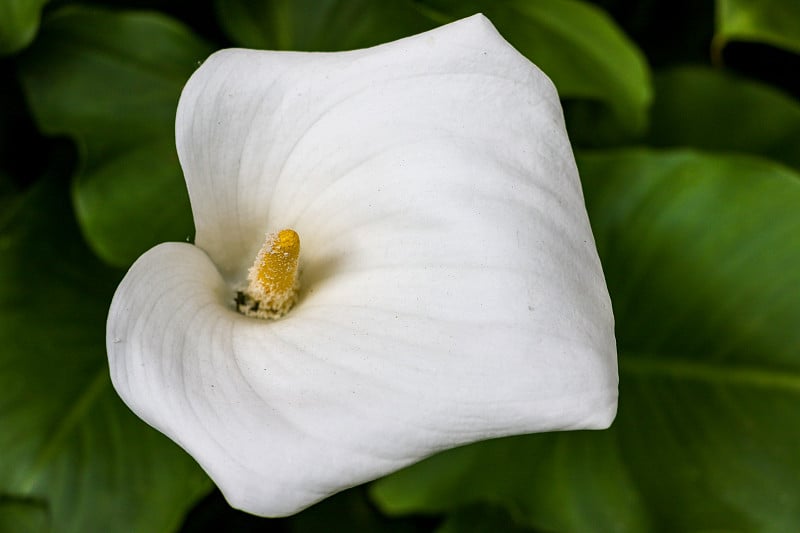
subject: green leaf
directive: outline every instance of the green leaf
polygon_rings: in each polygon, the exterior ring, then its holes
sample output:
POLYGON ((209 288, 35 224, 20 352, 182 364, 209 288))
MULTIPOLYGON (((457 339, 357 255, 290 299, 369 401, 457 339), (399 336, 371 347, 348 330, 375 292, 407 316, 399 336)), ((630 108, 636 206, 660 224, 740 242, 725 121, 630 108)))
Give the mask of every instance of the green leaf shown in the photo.
POLYGON ((105 319, 110 298, 121 273, 103 266, 83 244, 71 214, 66 187, 48 179, 27 192, 11 219, 0 231, 0 368, 0 446, 0 493, 45 505, 52 532, 166 532, 176 528, 189 505, 211 486, 198 466, 173 443, 135 417, 118 398, 110 383, 105 352, 105 319))
POLYGON ((718 151, 735 151, 760 155, 800 169, 800 104, 790 97, 766 85, 702 67, 683 67, 660 73, 655 78, 656 96, 652 110, 649 142, 655 146, 673 147, 682 146, 718 151))
POLYGON ((39 26, 42 8, 49 0, 0 0, 0 56, 7 55, 17 52, 32 42, 39 26))
POLYGON ((792 267, 800 258, 800 176, 785 167, 752 157, 727 155, 710 155, 687 151, 652 152, 643 150, 608 154, 597 153, 579 157, 587 203, 615 309, 619 350, 643 353, 652 351, 695 356, 728 365, 743 364, 793 370, 800 366, 800 329, 793 326, 800 318, 800 300, 788 289, 800 281, 800 270, 792 267))
POLYGON ((420 11, 413 0, 216 0, 219 22, 226 32, 238 45, 250 48, 280 50, 335 51, 367 47, 425 31, 435 26, 434 22, 420 11))
POLYGON ((800 521, 800 487, 795 480, 800 469, 800 418, 800 303, 796 290, 800 283, 800 175, 771 162, 743 156, 713 156, 687 151, 665 152, 634 151, 589 155, 579 159, 587 201, 615 309, 621 370, 621 406, 616 426, 623 458, 661 528, 666 531, 731 530, 735 531, 792 532, 800 521))
POLYGON ((627 130, 634 133, 642 131, 646 125, 647 113, 652 97, 652 91, 649 68, 642 53, 605 12, 593 5, 575 0, 550 0, 542 3, 523 0, 426 0, 432 8, 452 18, 458 18, 482 11, 496 26, 506 39, 545 72, 555 83, 562 98, 596 101, 608 107, 627 130))
POLYGON ((475 500, 501 505, 532 526, 558 531, 689 531, 794 532, 800 520, 800 488, 796 481, 800 466, 800 313, 800 268, 800 176, 782 166, 752 157, 677 151, 632 150, 579 156, 587 203, 615 309, 620 367, 620 407, 614 426, 609 431, 536 435, 487 442, 444 453, 377 483, 372 492, 384 509, 395 512, 443 511, 475 500))
POLYGON ((530 435, 487 441, 445 452, 373 484, 372 495, 382 509, 393 515, 409 513, 438 513, 481 502, 505 507, 520 524, 551 531, 590 532, 602 531, 635 533, 649 529, 636 488, 628 477, 617 447, 614 435, 610 432, 576 432, 530 435))
POLYGON ((35 500, 14 498, 0 495, 0 532, 5 533, 43 533, 50 530, 46 504, 35 500))
POLYGON ((800 3, 795 0, 717 0, 715 47, 719 50, 730 40, 754 41, 768 44, 800 54, 800 3))
POLYGON ((92 248, 106 261, 117 266, 127 266, 144 251, 160 241, 184 241, 194 233, 188 198, 174 146, 174 116, 181 88, 198 64, 212 51, 184 27, 163 15, 140 12, 112 12, 95 8, 69 7, 56 13, 44 23, 40 37, 21 60, 21 75, 32 110, 41 128, 50 135, 70 135, 78 143, 82 158, 82 166, 74 185, 73 193, 79 222, 92 248))

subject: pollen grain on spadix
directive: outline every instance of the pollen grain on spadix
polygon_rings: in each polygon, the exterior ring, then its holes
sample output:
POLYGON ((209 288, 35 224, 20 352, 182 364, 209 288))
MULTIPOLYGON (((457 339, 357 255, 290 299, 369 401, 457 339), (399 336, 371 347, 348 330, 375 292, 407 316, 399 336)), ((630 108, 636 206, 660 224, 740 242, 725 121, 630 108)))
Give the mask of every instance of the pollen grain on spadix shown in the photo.
POLYGON ((237 293, 236 302, 237 310, 243 314, 254 317, 275 319, 284 316, 296 302, 299 285, 298 266, 299 262, 300 242, 298 234, 293 229, 285 229, 275 233, 267 234, 265 242, 248 272, 248 284, 246 289, 237 293))

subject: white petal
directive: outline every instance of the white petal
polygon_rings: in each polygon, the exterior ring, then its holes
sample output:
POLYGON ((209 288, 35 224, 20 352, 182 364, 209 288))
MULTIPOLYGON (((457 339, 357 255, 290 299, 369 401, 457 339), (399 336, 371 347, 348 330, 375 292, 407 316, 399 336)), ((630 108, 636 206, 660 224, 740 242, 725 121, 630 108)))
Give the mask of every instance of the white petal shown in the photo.
POLYGON ((188 82, 179 107, 177 138, 197 224, 197 245, 163 244, 141 257, 123 280, 112 303, 107 332, 112 379, 123 400, 140 416, 178 442, 199 461, 235 507, 266 516, 291 514, 338 490, 381 476, 444 448, 495 436, 560 429, 607 427, 616 411, 617 381, 613 318, 556 92, 547 78, 503 40, 484 17, 475 16, 424 34, 371 49, 330 55, 227 50, 213 55, 188 82), (292 227, 302 236, 302 295, 297 307, 284 319, 270 322, 242 317, 233 311, 231 285, 240 282, 267 230, 292 227))

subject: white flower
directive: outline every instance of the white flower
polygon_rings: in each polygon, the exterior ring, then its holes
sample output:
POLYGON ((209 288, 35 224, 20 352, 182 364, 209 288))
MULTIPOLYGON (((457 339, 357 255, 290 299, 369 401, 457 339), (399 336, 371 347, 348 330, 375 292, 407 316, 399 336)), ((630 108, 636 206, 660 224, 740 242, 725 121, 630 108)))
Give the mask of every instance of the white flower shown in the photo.
POLYGON ((209 474, 233 506, 263 516, 292 514, 337 491, 385 475, 443 449, 491 437, 552 430, 608 427, 617 409, 617 371, 612 312, 557 94, 548 78, 502 39, 487 19, 479 14, 429 32, 369 49, 340 53, 302 53, 224 50, 212 55, 187 82, 177 113, 177 144, 194 212, 197 244, 166 243, 149 250, 134 264, 118 288, 109 312, 107 342, 111 376, 117 392, 134 412, 185 448, 209 474), (277 321, 246 317, 233 305, 268 231, 295 229, 301 238, 299 302, 277 321))

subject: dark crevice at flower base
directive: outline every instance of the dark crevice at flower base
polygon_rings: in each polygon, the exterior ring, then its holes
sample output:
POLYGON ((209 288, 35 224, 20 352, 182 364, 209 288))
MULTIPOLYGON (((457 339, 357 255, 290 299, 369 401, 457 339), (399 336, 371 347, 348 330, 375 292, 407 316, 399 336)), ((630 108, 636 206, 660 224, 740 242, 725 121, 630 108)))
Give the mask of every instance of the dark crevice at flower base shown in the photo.
POLYGON ((241 291, 237 291, 234 299, 236 310, 243 314, 247 314, 247 312, 256 312, 259 310, 260 302, 250 297, 241 291))
POLYGON ((272 320, 281 318, 287 314, 295 304, 297 299, 296 296, 293 300, 284 303, 282 307, 277 308, 254 298, 250 295, 243 291, 236 291, 236 295, 233 299, 235 309, 241 314, 248 317, 272 320))

